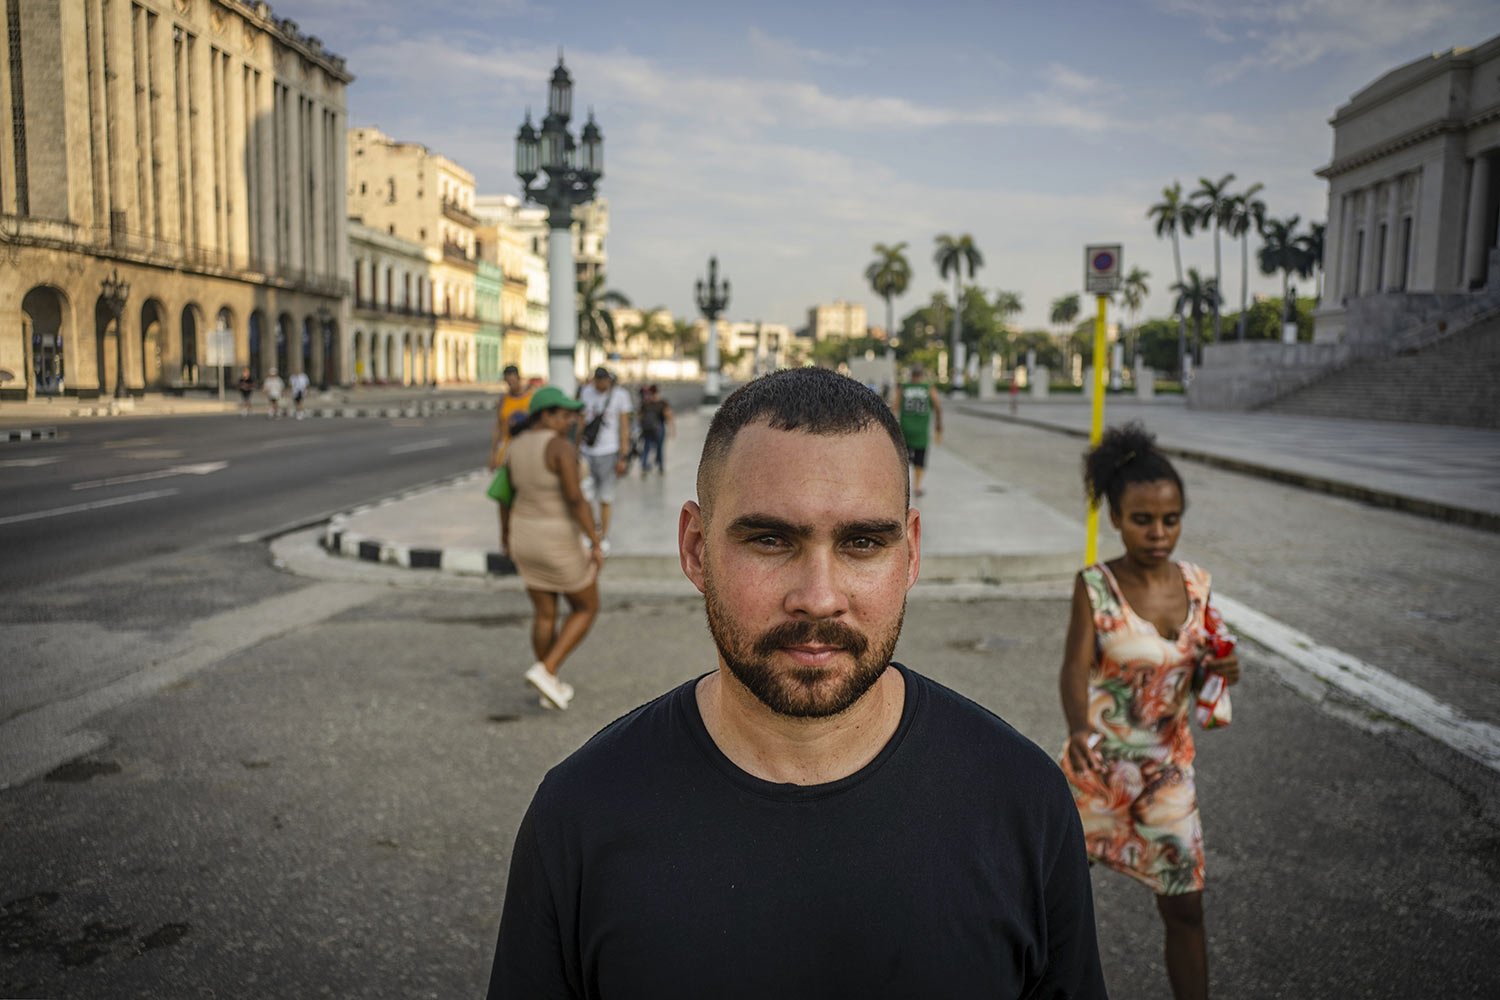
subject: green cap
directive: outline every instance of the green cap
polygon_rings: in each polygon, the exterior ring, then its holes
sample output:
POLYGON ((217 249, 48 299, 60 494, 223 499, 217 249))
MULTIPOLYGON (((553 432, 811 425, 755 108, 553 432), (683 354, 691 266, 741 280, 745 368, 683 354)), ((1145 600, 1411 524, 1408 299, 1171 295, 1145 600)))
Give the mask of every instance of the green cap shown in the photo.
POLYGON ((529 406, 529 413, 534 414, 553 408, 562 408, 572 410, 577 410, 583 408, 583 403, 571 397, 555 386, 547 385, 536 390, 532 395, 529 406))

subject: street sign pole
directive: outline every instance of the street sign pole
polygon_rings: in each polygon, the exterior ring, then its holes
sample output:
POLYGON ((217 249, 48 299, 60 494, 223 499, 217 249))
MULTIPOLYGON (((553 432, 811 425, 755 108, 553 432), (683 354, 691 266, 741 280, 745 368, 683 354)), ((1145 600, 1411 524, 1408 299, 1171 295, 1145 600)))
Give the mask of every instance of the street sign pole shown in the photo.
MULTIPOLYGON (((1106 331, 1106 311, 1108 296, 1099 293, 1096 297, 1096 315, 1094 332, 1092 377, 1093 391, 1090 431, 1090 447, 1097 447, 1102 439, 1106 384, 1105 371, 1107 360, 1106 331)), ((1097 559, 1097 543, 1099 512, 1099 505, 1096 499, 1089 504, 1087 518, 1085 556, 1085 565, 1093 565, 1097 559)))
MULTIPOLYGON (((1096 295, 1096 312, 1091 379, 1092 397, 1090 432, 1090 447, 1097 447, 1102 440, 1106 385, 1105 371, 1108 365, 1107 330, 1106 320, 1108 299, 1121 285, 1121 245, 1088 245, 1085 256, 1085 283, 1087 291, 1096 295)), ((1097 559, 1097 541, 1099 514, 1098 498, 1090 498, 1086 517, 1085 565, 1092 565, 1097 559)))

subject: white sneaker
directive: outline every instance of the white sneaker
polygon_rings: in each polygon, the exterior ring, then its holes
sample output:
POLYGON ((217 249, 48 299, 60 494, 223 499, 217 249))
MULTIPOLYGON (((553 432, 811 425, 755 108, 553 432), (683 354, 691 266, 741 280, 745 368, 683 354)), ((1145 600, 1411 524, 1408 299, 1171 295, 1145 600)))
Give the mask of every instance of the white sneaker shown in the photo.
POLYGON ((542 697, 551 702, 556 709, 566 709, 571 698, 572 689, 547 670, 541 662, 535 662, 524 676, 525 680, 538 690, 542 697))
MULTIPOLYGON (((544 696, 538 696, 538 702, 540 707, 546 710, 555 710, 555 706, 544 696)), ((565 682, 559 682, 570 703, 574 693, 573 687, 565 682)))

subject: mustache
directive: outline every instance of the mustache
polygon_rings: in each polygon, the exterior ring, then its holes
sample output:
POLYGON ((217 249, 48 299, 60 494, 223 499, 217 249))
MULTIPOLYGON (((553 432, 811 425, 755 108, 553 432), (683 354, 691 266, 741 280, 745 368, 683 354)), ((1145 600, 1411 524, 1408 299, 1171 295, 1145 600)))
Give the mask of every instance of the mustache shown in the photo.
POLYGON ((807 619, 781 623, 764 633, 755 641, 754 652, 764 658, 784 647, 812 644, 834 646, 844 649, 857 658, 862 657, 868 647, 868 641, 863 634, 843 623, 829 620, 811 621, 807 619))

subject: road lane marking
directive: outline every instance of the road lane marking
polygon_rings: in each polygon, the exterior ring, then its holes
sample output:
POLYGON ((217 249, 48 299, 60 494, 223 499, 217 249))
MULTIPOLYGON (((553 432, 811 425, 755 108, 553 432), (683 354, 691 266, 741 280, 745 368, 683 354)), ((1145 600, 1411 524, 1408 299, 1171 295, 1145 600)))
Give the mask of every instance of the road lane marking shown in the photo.
POLYGON ((193 475, 204 476, 228 467, 228 461, 217 461, 177 466, 167 469, 88 481, 72 484, 71 489, 76 491, 169 478, 181 475, 193 475))
POLYGON ((0 468, 17 467, 38 467, 57 463, 63 460, 60 456, 52 456, 48 457, 38 457, 4 460, 0 462, 0 468))
POLYGON ((103 686, 33 708, 0 723, 0 788, 12 787, 40 776, 60 764, 101 747, 108 741, 103 734, 83 727, 96 716, 117 707, 149 697, 258 644, 310 627, 382 595, 383 588, 367 584, 320 583, 191 622, 181 633, 162 644, 160 657, 103 686))
POLYGON ((151 500, 176 495, 181 491, 173 488, 90 502, 24 514, 0 517, 0 525, 25 522, 132 503, 151 500))
POLYGON ((1412 684, 1340 650, 1317 643, 1312 637, 1222 594, 1214 594, 1214 601, 1226 619, 1243 633, 1317 679, 1352 696, 1495 771, 1500 771, 1500 726, 1473 719, 1412 684))
POLYGON ((452 443, 447 437, 428 441, 418 442, 393 447, 388 453, 393 456, 445 447, 452 443))

